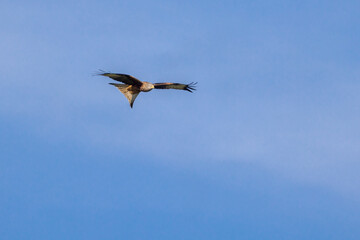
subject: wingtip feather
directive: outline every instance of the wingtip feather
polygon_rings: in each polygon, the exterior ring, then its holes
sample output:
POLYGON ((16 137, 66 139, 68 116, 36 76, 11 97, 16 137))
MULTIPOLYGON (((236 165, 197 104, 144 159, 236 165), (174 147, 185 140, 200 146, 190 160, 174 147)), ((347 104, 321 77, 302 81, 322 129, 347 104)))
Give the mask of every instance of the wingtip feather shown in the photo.
POLYGON ((95 72, 94 71, 93 76, 105 76, 105 74, 109 73, 101 69, 97 69, 99 70, 95 72))
POLYGON ((193 91, 196 91, 196 88, 195 88, 197 84, 197 82, 192 82, 188 84, 187 83, 185 90, 189 91, 189 92, 193 93, 193 91))

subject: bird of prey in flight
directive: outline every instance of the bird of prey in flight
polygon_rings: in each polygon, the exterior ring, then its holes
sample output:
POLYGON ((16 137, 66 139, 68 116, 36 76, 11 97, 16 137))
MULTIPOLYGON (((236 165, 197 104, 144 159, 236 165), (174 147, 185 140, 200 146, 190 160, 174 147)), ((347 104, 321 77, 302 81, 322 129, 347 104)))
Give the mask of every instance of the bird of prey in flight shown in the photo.
POLYGON ((152 83, 138 80, 138 79, 130 75, 124 74, 104 72, 102 71, 96 75, 105 76, 111 78, 116 81, 120 82, 123 84, 113 83, 108 83, 118 88, 125 96, 128 100, 132 109, 133 103, 140 92, 148 92, 155 88, 156 89, 172 89, 185 90, 191 92, 195 90, 195 86, 197 83, 184 84, 176 83, 152 83))

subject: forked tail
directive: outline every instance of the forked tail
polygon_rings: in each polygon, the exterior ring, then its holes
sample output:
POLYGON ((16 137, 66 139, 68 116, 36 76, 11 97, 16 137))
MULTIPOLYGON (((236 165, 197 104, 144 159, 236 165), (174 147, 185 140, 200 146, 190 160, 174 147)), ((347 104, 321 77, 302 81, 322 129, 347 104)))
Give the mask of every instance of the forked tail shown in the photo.
POLYGON ((109 83, 109 84, 114 86, 118 88, 124 95, 128 100, 132 109, 133 105, 133 104, 136 98, 140 92, 135 90, 133 90, 131 85, 123 84, 113 83, 109 83))

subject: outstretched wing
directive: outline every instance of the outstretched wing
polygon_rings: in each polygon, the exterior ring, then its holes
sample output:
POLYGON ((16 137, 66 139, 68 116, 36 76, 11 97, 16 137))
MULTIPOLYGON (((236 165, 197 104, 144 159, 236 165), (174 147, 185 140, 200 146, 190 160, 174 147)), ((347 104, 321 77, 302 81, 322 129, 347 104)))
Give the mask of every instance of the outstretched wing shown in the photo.
POLYGON ((105 72, 101 72, 97 75, 106 76, 112 78, 112 79, 129 85, 133 85, 141 87, 140 86, 142 85, 142 81, 141 81, 130 75, 126 74, 111 73, 105 72))
POLYGON ((191 92, 196 90, 195 87, 195 85, 198 83, 194 82, 196 83, 185 84, 175 83, 155 83, 154 86, 155 89, 172 89, 185 90, 191 92))
POLYGON ((125 96, 128 100, 132 109, 133 105, 133 104, 136 98, 140 92, 137 88, 131 86, 131 85, 124 84, 108 83, 118 88, 125 96))

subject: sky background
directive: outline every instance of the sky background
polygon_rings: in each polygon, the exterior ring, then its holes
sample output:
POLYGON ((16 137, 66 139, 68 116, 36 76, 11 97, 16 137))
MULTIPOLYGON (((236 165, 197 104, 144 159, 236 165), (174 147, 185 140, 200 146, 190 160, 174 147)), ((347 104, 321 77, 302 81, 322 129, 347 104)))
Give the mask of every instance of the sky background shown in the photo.
POLYGON ((360 235, 360 44, 360 2, 327 0, 221 1, 33 1, 1 0, 0 8, 0 239, 328 239, 357 239, 360 235), (132 110, 123 95, 115 88, 107 84, 111 79, 92 75, 99 69, 129 74, 148 82, 198 82, 198 91, 192 94, 184 91, 157 90, 139 95, 132 110))

